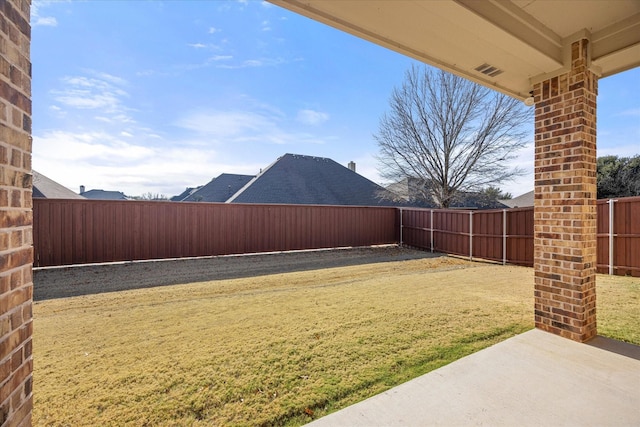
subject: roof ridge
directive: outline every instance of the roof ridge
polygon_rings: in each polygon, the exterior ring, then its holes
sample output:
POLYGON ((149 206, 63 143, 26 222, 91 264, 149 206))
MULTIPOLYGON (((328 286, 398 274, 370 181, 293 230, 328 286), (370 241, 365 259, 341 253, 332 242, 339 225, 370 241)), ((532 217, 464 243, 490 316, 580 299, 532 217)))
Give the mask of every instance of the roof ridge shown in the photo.
POLYGON ((281 158, 287 156, 291 156, 295 158, 300 158, 313 159, 329 161, 333 161, 335 162, 336 161, 328 157, 315 156, 299 154, 289 153, 284 154, 281 158))
POLYGON ((231 173, 229 173, 223 172, 217 177, 213 179, 215 179, 219 178, 224 175, 233 176, 253 177, 256 175, 243 174, 231 173))
POLYGON ((86 199, 84 197, 76 193, 67 187, 37 171, 32 168, 33 186, 44 198, 86 199))
POLYGON ((223 203, 231 203, 238 197, 248 188, 284 157, 290 154, 286 152, 286 154, 278 158, 264 169, 263 169, 257 174, 246 184, 228 199, 223 203))

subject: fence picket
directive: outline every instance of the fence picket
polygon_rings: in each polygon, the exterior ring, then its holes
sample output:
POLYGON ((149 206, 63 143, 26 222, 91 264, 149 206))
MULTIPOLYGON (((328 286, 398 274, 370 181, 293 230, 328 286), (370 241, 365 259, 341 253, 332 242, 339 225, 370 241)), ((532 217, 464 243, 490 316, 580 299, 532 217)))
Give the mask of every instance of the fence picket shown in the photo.
MULTIPOLYGON (((150 259, 221 255, 242 253, 388 244, 397 244, 488 260, 527 266, 533 266, 533 208, 524 208, 483 211, 468 211, 354 206, 268 205, 119 201, 34 199, 33 212, 34 266, 47 266, 150 259)), ((597 268, 600 273, 640 276, 640 197, 598 201, 597 268)))

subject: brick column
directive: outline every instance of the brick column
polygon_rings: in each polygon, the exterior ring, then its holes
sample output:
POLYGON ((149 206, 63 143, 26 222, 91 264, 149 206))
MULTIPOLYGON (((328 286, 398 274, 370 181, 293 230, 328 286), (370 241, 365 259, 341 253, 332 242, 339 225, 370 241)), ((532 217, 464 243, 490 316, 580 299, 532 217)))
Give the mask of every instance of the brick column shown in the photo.
POLYGON ((31 98, 30 27, 30 0, 0 0, 0 7, 0 426, 31 426, 32 392, 32 256, 31 131, 31 98))
POLYGON ((597 78, 589 69, 589 42, 584 39, 571 44, 571 71, 534 85, 535 110, 535 180, 534 229, 535 309, 535 323, 537 328, 580 342, 585 342, 596 335, 596 297, 595 292, 596 244, 596 112, 597 78))

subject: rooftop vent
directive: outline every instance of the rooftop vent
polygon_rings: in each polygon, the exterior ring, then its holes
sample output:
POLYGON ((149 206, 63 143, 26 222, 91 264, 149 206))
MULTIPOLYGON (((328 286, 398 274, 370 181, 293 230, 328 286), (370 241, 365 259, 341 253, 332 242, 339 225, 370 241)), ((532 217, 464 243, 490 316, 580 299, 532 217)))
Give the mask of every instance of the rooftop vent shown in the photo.
POLYGON ((493 77, 503 73, 504 71, 497 68, 486 63, 483 64, 475 68, 475 70, 483 74, 493 77))

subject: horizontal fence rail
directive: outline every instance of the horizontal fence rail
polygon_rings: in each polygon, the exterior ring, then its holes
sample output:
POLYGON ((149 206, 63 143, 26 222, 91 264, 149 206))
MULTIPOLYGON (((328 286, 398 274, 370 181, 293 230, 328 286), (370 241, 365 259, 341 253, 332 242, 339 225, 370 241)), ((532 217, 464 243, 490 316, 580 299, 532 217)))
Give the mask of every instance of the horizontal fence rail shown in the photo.
MULTIPOLYGON (((525 266, 533 266, 533 208, 475 211, 348 206, 262 205, 167 202, 34 199, 33 215, 34 266, 45 266, 188 257, 374 245, 398 243, 422 249, 525 266)), ((597 269, 599 273, 640 276, 640 197, 597 201, 597 269)))
POLYGON ((517 208, 513 209, 476 211, 417 209, 401 209, 402 244, 428 250, 477 258, 525 266, 533 266, 533 208, 517 208))
POLYGON ((120 201, 34 199, 34 266, 53 266, 77 264, 205 256, 387 244, 398 243, 398 211, 394 208, 374 207, 286 205, 253 205, 233 204, 120 201))
MULTIPOLYGON (((525 266, 533 266, 534 230, 534 207, 512 209, 475 211, 416 209, 401 209, 400 219, 401 225, 401 244, 424 249, 469 257, 525 266)), ((598 200, 597 205, 597 272, 610 274, 640 276, 640 196, 613 200, 598 200)))
POLYGON ((621 275, 628 275, 640 277, 640 197, 630 197, 607 200, 598 200, 597 205, 597 272, 602 273, 621 275))

